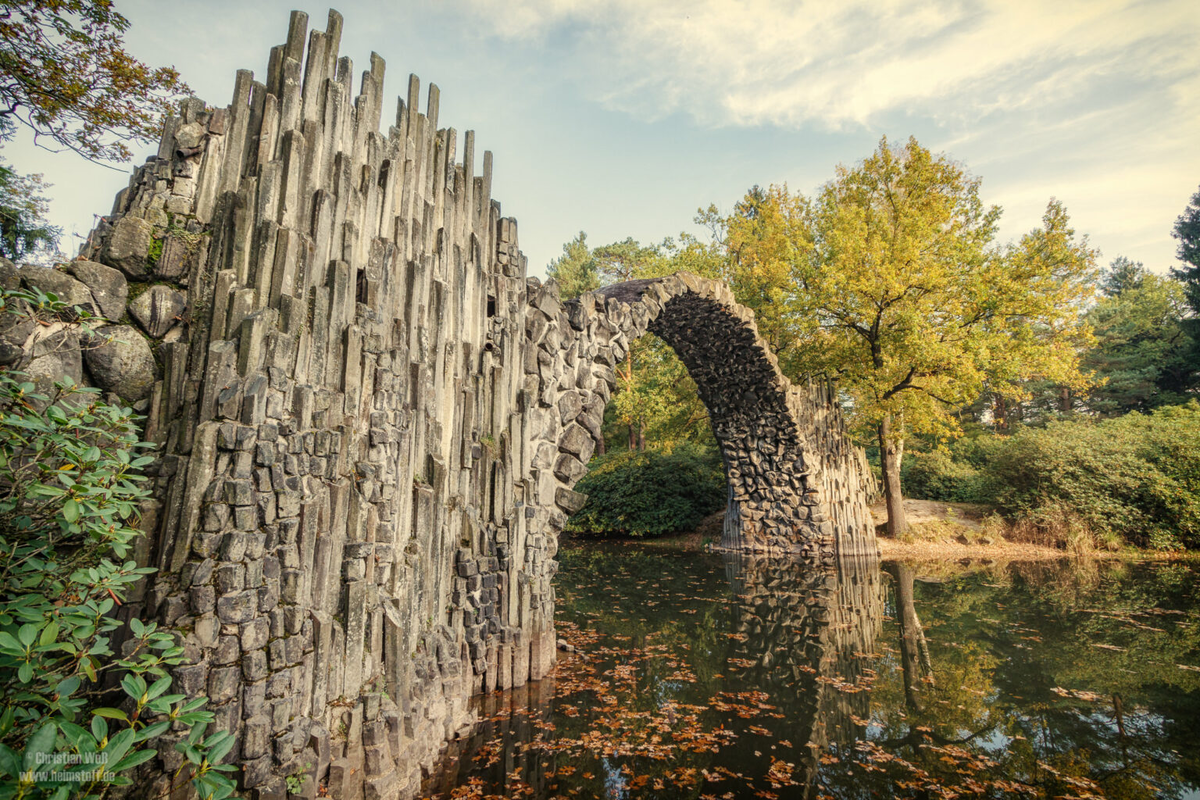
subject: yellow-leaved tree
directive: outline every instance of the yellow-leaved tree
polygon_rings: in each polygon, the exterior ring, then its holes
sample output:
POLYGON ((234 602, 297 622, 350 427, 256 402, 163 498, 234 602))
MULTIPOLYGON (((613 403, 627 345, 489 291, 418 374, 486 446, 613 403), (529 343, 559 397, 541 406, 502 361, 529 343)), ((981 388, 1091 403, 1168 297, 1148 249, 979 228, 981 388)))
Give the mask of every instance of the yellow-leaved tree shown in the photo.
POLYGON ((933 154, 914 139, 897 148, 883 139, 875 153, 852 168, 842 167, 811 202, 776 187, 749 197, 725 222, 734 292, 756 311, 787 372, 794 378, 809 376, 834 377, 848 398, 852 420, 859 433, 870 433, 880 446, 890 536, 906 530, 899 471, 906 437, 914 433, 952 433, 957 427, 954 411, 978 399, 985 387, 1017 396, 1023 383, 1036 377, 1079 388, 1087 383, 1079 368, 1080 351, 1091 335, 1080 314, 1096 283, 1095 253, 1076 238, 1062 205, 1051 200, 1043 226, 1014 245, 1001 248, 994 243, 1000 208, 984 206, 979 197, 979 181, 947 157, 933 154))

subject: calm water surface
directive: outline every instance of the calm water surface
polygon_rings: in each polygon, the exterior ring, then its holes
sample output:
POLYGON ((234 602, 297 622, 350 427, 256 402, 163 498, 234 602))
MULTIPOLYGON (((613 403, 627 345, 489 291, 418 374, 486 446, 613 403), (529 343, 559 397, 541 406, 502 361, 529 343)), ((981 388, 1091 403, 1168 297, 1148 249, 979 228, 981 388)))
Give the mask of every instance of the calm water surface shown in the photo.
POLYGON ((828 798, 895 797, 1200 798, 1200 589, 1194 564, 1034 563, 1005 565, 862 563, 825 576, 799 562, 664 551, 626 543, 564 548, 557 580, 558 634, 576 647, 543 682, 479 699, 480 722, 471 738, 455 743, 425 794, 445 798, 828 798))

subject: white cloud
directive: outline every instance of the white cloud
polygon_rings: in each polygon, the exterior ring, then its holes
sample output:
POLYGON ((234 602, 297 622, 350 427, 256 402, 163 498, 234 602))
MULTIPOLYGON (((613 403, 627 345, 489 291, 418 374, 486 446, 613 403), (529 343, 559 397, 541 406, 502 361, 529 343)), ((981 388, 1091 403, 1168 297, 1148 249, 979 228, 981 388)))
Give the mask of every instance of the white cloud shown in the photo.
POLYGON ((914 0, 793 2, 785 0, 536 0, 519 4, 495 0, 457 0, 477 22, 476 35, 512 42, 562 63, 560 76, 575 92, 611 110, 652 121, 680 114, 707 128, 774 127, 802 132, 885 133, 897 140, 913 132, 936 150, 947 150, 983 177, 986 198, 1005 207, 1003 235, 1014 236, 1037 225, 1049 196, 1064 198, 1080 230, 1090 232, 1109 258, 1122 251, 1161 270, 1171 262, 1170 225, 1200 179, 1200 156, 1194 142, 1200 121, 1200 15, 1193 0, 914 0))
POLYGON ((636 115, 654 118, 681 111, 711 125, 871 125, 892 111, 918 111, 946 118, 1005 109, 1043 107, 1117 77, 1171 82, 1200 72, 1200 56, 1194 47, 1200 23, 1191 0, 1138 4, 1123 0, 1069 0, 1053 3, 1004 0, 897 2, 799 3, 782 0, 654 0, 539 0, 519 4, 494 0, 462 0, 470 6, 482 33, 537 44, 570 34, 574 45, 567 68, 604 104, 636 115))

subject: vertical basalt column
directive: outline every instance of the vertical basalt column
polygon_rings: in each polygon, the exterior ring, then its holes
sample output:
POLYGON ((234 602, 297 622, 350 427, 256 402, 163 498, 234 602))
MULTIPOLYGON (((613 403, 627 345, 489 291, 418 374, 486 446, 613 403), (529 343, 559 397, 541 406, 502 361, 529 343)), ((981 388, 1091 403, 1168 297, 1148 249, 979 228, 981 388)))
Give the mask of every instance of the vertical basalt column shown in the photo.
MULTIPOLYGON (((131 268, 135 281, 168 285, 184 299, 180 324, 155 344, 159 373, 149 404, 146 436, 159 445, 154 484, 157 506, 144 515, 152 546, 144 559, 160 569, 147 590, 145 611, 177 632, 191 663, 175 671, 180 692, 208 696, 218 727, 238 735, 234 752, 246 796, 284 797, 284 776, 307 775, 306 796, 322 784, 336 798, 412 796, 441 744, 471 719, 465 704, 470 694, 543 676, 552 662, 552 536, 546 529, 548 515, 531 508, 530 421, 523 409, 527 285, 515 225, 491 198, 492 154, 476 158, 474 134, 438 127, 439 92, 430 85, 423 111, 415 75, 382 133, 384 63, 374 54, 356 83, 350 59, 338 56, 342 19, 333 11, 324 30, 308 30, 306 14, 294 12, 285 43, 272 49, 265 81, 239 71, 231 105, 218 109, 190 99, 167 124, 158 154, 137 170, 85 247, 85 256, 131 268)), ((164 772, 174 771, 179 757, 169 745, 160 747, 164 772)))

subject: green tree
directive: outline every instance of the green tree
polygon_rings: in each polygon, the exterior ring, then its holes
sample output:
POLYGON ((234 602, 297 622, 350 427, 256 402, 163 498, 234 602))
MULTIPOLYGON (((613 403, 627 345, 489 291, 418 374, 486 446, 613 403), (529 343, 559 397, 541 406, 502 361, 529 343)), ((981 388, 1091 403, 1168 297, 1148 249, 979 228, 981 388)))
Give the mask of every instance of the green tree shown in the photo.
POLYGON ((1172 271, 1172 275, 1182 283, 1186 302, 1190 309, 1190 313, 1184 323, 1184 327, 1192 339, 1192 363, 1200 363, 1200 191, 1197 191, 1191 198, 1188 206, 1176 221, 1172 234, 1179 242, 1177 253, 1184 266, 1172 271))
POLYGON ((154 141, 160 133, 161 119, 176 96, 189 91, 173 67, 151 68, 125 51, 124 35, 130 26, 128 20, 115 10, 112 0, 6 0, 0 7, 0 138, 11 136, 19 124, 31 129, 39 145, 47 139, 52 147, 70 149, 94 161, 125 161, 132 155, 127 141, 154 141))
POLYGON ((1112 264, 1102 285, 1104 295, 1086 316, 1095 331, 1097 345, 1085 355, 1084 368, 1094 372, 1099 380, 1085 401, 1089 410, 1108 415, 1150 410, 1158 406, 1184 403, 1198 381, 1197 366, 1192 357, 1192 342, 1183 329, 1186 306, 1183 287, 1179 281, 1151 273, 1139 263, 1118 257, 1112 264))
POLYGON ((1079 312, 1094 284, 1094 252, 1076 239, 1063 206, 1051 200, 1041 227, 1004 250, 993 245, 999 207, 986 208, 979 198, 979 180, 945 156, 934 155, 914 140, 895 148, 884 139, 875 153, 853 168, 842 167, 811 203, 773 187, 755 214, 766 223, 744 234, 743 214, 730 217, 730 248, 737 251, 735 269, 754 269, 772 289, 770 305, 784 333, 782 362, 794 378, 804 374, 835 377, 850 400, 855 427, 877 439, 881 447, 889 533, 896 536, 906 529, 899 474, 905 439, 915 433, 952 433, 958 428, 954 412, 978 398, 988 383, 1009 395, 1020 395, 1020 383, 1040 376, 1066 385, 1082 385, 1077 349, 1088 337, 1079 312))
POLYGON ((47 210, 47 200, 41 193, 48 187, 40 175, 21 176, 7 166, 0 164, 0 255, 16 262, 39 249, 52 250, 56 248, 61 232, 59 228, 48 224, 44 218, 47 210))
POLYGON ((804 196, 790 194, 786 186, 752 187, 724 222, 724 241, 728 254, 728 273, 723 276, 739 302, 754 311, 759 333, 779 358, 785 371, 795 372, 798 366, 790 360, 795 354, 792 346, 800 334, 795 301, 795 265, 812 249, 811 204, 804 196))
POLYGON ((595 260, 586 242, 586 233, 581 231, 576 237, 563 246, 563 255, 549 264, 547 268, 547 276, 558 283, 561 297, 565 300, 573 299, 586 292, 599 288, 600 283, 595 260))
POLYGON ((1003 324, 1005 343, 989 352, 986 386, 991 399, 993 423, 997 430, 1007 431, 1011 418, 1021 419, 1023 410, 1030 419, 1045 418, 1071 411, 1074 396, 1091 384, 1079 367, 1081 356, 1093 343, 1092 331, 1081 316, 1094 295, 1099 273, 1095 264, 1099 253, 1088 246, 1086 237, 1078 238, 1063 205, 1052 198, 1043 217, 1043 224, 1004 248, 1003 257, 996 262, 999 269, 984 278, 1000 282, 998 295, 1006 295, 1010 301, 1003 324))

